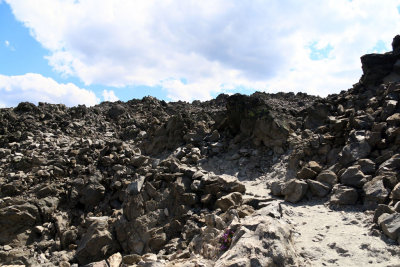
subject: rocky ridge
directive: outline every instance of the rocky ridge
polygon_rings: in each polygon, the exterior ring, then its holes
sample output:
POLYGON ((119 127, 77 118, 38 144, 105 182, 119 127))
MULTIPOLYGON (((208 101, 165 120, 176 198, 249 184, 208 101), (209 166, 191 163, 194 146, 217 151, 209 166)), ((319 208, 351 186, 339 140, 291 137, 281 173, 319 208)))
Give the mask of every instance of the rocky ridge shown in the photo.
POLYGON ((329 212, 352 213, 351 208, 358 209, 369 238, 381 238, 384 242, 378 250, 361 243, 359 250, 365 250, 382 262, 368 262, 380 266, 400 262, 400 106, 400 35, 393 39, 393 51, 383 54, 372 54, 361 57, 363 76, 351 89, 325 98, 290 93, 220 96, 208 102, 164 102, 151 97, 125 102, 105 103, 89 108, 82 106, 68 108, 63 105, 20 103, 16 108, 0 109, 0 263, 36 266, 286 266, 358 264, 358 252, 348 253, 337 243, 327 242, 325 250, 338 252, 337 259, 319 258, 303 247, 307 240, 297 237, 306 231, 296 222, 297 205, 322 201, 329 212), (228 230, 233 233, 232 239, 224 243, 221 238, 228 230))

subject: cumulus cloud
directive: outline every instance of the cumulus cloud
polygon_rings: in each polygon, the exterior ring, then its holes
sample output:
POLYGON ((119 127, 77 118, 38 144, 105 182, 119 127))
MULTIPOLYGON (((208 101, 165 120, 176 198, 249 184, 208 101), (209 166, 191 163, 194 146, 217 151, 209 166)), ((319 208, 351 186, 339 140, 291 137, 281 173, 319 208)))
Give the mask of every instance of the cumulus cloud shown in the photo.
POLYGON ((8 40, 7 41, 6 39, 4 43, 7 48, 10 44, 8 40))
POLYGON ((103 100, 106 101, 114 102, 119 100, 119 99, 115 94, 113 90, 103 90, 102 97, 103 95, 103 100))
POLYGON ((71 83, 63 84, 58 83, 54 80, 35 73, 28 73, 24 75, 12 76, 0 75, 0 92, 1 98, 0 103, 0 107, 11 107, 16 106, 19 102, 26 101, 32 102, 36 104, 39 102, 44 102, 57 104, 62 103, 68 106, 72 106, 80 104, 84 104, 88 106, 92 106, 100 102, 99 100, 92 91, 80 88, 71 83))
POLYGON ((95 0, 74 1, 70 0, 6 0, 12 8, 14 15, 30 29, 32 34, 50 53, 47 59, 52 67, 61 74, 79 77, 87 86, 93 83, 119 87, 134 85, 163 86, 171 99, 209 99, 212 94, 240 87, 269 91, 302 91, 322 95, 346 89, 356 82, 361 73, 359 57, 377 47, 377 41, 389 48, 391 40, 400 27, 399 0, 386 0, 384 4, 377 0, 351 1, 346 0, 308 1, 286 0, 259 1, 203 0, 189 0, 185 1, 165 0, 146 1, 136 0, 105 0, 100 2, 95 0), (317 58, 312 56, 313 49, 323 50, 329 46, 329 55, 319 54, 317 58))

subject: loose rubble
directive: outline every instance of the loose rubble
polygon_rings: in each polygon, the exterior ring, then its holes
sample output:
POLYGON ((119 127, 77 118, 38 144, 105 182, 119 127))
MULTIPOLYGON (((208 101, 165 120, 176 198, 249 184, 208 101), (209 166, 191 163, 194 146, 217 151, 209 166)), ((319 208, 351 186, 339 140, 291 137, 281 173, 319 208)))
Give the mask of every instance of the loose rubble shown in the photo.
MULTIPOLYGON (((380 237, 386 242, 373 252, 381 262, 389 257, 399 257, 400 229, 400 51, 400 35, 393 40, 393 52, 361 56, 363 76, 351 89, 323 98, 297 93, 266 94, 257 92, 252 95, 220 95, 215 99, 204 102, 164 102, 151 97, 125 102, 105 102, 93 107, 80 106, 68 108, 64 105, 21 103, 16 107, 0 109, 0 263, 4 265, 51 266, 297 266, 340 263, 340 259, 312 257, 309 250, 296 244, 296 211, 297 203, 304 205, 315 200, 322 201, 326 210, 349 212, 349 206, 364 211, 369 221, 361 226, 370 230, 371 238, 380 237), (221 249, 220 238, 227 229, 234 233, 228 248, 221 249)), ((328 242, 324 249, 334 252, 347 259, 342 264, 357 264, 357 260, 337 242, 328 242)), ((373 249, 360 244, 362 250, 373 249)))

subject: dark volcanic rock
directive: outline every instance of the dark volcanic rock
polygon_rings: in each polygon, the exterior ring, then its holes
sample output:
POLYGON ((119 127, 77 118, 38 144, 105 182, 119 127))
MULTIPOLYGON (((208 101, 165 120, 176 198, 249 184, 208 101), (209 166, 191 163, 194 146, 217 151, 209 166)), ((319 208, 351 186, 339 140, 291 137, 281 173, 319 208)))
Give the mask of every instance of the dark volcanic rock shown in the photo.
POLYGON ((146 266, 165 266, 167 262, 184 266, 293 266, 303 266, 302 257, 315 257, 301 252, 301 258, 291 240, 292 228, 282 220, 284 210, 281 206, 283 201, 270 196, 269 192, 290 202, 327 197, 331 205, 347 205, 364 204, 363 208, 374 210, 374 220, 388 237, 399 241, 400 174, 400 36, 395 36, 392 53, 366 55, 361 58, 363 77, 351 89, 323 98, 300 93, 284 93, 270 94, 257 92, 249 96, 237 94, 230 96, 223 94, 210 101, 166 102, 150 97, 115 103, 105 102, 93 107, 80 106, 68 108, 64 105, 21 103, 15 108, 0 109, 0 264, 21 264, 29 266, 69 266, 73 264, 92 266, 118 266, 121 262, 146 266), (221 254, 221 236, 228 230, 233 230, 232 244, 221 254))

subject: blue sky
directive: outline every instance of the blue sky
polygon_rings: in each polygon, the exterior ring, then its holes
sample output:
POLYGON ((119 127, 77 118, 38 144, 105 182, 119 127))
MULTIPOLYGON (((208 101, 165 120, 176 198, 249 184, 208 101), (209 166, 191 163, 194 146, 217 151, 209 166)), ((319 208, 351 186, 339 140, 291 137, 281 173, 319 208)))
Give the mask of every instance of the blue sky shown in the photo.
POLYGON ((20 101, 62 103, 71 106, 79 104, 93 105, 105 100, 113 101, 120 100, 125 101, 150 95, 166 101, 208 99, 222 93, 252 93, 257 90, 273 93, 280 91, 306 92, 323 96, 349 88, 358 81, 361 71, 359 57, 366 53, 390 51, 392 38, 400 32, 400 1, 388 0, 384 2, 372 0, 355 1, 339 0, 231 1, 227 0, 175 1, 84 0, 80 1, 68 0, 0 0, 0 107, 16 106, 20 101))

